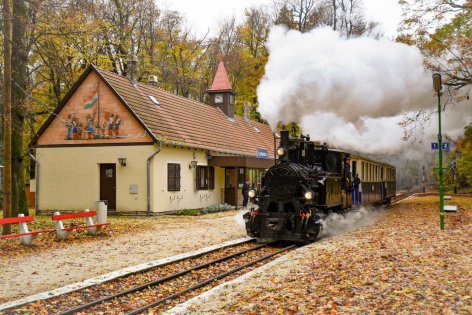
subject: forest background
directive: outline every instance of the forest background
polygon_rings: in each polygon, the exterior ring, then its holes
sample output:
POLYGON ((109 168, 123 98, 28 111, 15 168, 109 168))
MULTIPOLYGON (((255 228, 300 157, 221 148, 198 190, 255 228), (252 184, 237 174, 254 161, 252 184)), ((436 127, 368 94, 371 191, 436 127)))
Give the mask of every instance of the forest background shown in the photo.
MULTIPOLYGON (((306 32, 320 26, 330 26, 346 38, 362 36, 382 37, 378 22, 366 19, 362 0, 275 0, 269 5, 247 7, 242 22, 230 17, 219 21, 217 29, 204 35, 195 35, 180 12, 163 8, 154 0, 3 0, 3 9, 7 1, 10 5, 9 15, 3 10, 1 43, 0 84, 4 87, 6 62, 11 64, 12 136, 12 215, 28 212, 25 190, 25 185, 34 167, 29 158, 30 142, 41 125, 87 66, 92 63, 99 67, 125 76, 127 72, 127 57, 131 53, 138 57, 139 81, 146 82, 149 75, 157 75, 160 88, 186 97, 205 102, 205 90, 210 86, 219 60, 224 60, 233 88, 238 94, 235 111, 242 115, 244 103, 251 105, 251 119, 262 120, 257 111, 257 87, 263 75, 269 53, 265 44, 271 25, 282 24, 291 29, 306 32), (11 60, 5 60, 5 41, 11 44, 11 60), (5 25, 10 22, 12 35, 5 33, 5 25)), ((396 41, 420 47, 425 57, 425 66, 443 75, 449 103, 459 102, 469 96, 472 84, 472 37, 471 33, 472 1, 420 0, 399 0, 403 10, 403 18, 396 41)), ((454 164, 462 187, 472 187, 472 126, 466 126, 464 137, 458 139, 454 150, 450 153, 450 168, 454 164)), ((402 122, 408 140, 414 128, 429 116, 422 112, 402 122)), ((410 182, 419 180, 418 167, 405 165, 406 169, 411 168, 410 182)), ((2 89, 0 96, 1 105, 1 123, 4 124, 5 96, 2 89)))

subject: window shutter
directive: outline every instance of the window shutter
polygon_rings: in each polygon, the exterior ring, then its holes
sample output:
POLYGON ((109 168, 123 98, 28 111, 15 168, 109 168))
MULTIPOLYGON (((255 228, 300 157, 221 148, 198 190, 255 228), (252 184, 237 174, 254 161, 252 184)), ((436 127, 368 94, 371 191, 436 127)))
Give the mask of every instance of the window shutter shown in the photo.
POLYGON ((180 191, 180 164, 170 163, 168 163, 168 167, 167 182, 168 191, 180 191))
POLYGON ((197 166, 196 171, 196 178, 195 189, 198 190, 200 189, 200 170, 201 166, 197 166))
POLYGON ((208 168, 209 179, 208 180, 208 189, 214 189, 215 184, 214 181, 214 167, 210 166, 208 168))
POLYGON ((168 191, 171 191, 173 188, 173 181, 172 183, 173 175, 173 166, 172 164, 168 164, 167 175, 167 185, 168 191))
POLYGON ((180 164, 176 164, 176 174, 175 172, 176 180, 176 190, 180 191, 181 185, 181 168, 180 164))

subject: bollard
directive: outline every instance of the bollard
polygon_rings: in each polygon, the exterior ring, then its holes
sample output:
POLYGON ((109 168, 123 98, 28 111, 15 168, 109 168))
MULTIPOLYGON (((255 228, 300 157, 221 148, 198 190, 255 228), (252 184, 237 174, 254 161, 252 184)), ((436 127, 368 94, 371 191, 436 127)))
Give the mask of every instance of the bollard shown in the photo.
MULTIPOLYGON (((33 241, 36 235, 24 235, 20 237, 20 243, 24 245, 29 245, 27 246, 33 245, 33 241)), ((21 222, 20 224, 19 222, 20 233, 24 234, 29 233, 28 227, 26 222, 21 222)), ((18 214, 18 217, 24 217, 24 214, 18 214)))
POLYGON ((105 200, 98 200, 97 203, 97 222, 98 224, 102 224, 107 223, 107 201, 105 200))

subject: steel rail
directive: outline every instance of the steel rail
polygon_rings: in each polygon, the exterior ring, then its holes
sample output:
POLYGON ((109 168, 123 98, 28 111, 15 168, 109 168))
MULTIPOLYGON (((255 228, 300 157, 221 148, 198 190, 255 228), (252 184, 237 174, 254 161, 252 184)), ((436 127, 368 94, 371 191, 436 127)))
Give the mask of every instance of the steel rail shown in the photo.
POLYGON ((246 268, 263 261, 268 259, 274 256, 290 249, 298 246, 296 245, 292 245, 282 249, 278 251, 264 256, 253 261, 238 267, 232 269, 226 272, 213 277, 202 282, 196 284, 184 290, 178 292, 159 300, 128 313, 125 315, 134 315, 139 314, 149 309, 165 302, 171 300, 184 294, 202 287, 207 285, 216 280, 224 278, 227 276, 246 268))
MULTIPOLYGON (((83 310, 113 299, 116 298, 152 287, 181 276, 191 272, 195 270, 201 269, 220 262, 227 260, 246 253, 252 251, 259 249, 268 245, 269 244, 262 244, 255 247, 243 250, 224 257, 219 258, 209 262, 195 266, 191 268, 178 272, 169 275, 146 283, 112 295, 104 297, 68 310, 57 314, 60 315, 71 315, 83 310)), ((202 256, 200 254, 197 258, 202 256)))

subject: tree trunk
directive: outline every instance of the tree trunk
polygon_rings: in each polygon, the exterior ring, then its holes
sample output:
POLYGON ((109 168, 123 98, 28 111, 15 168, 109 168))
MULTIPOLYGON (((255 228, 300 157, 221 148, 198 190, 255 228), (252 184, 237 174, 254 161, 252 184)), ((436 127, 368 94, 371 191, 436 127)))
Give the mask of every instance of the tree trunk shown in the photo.
MULTIPOLYGON (((12 203, 11 195, 12 197, 11 181, 12 177, 11 140, 11 23, 10 0, 3 0, 3 13, 4 35, 4 180, 4 197, 3 214, 4 218, 11 217, 12 203)), ((3 225, 3 234, 9 234, 11 230, 9 225, 3 225)))
POLYGON ((25 103, 26 97, 25 93, 27 89, 27 53, 25 45, 26 41, 25 25, 28 20, 27 12, 27 8, 24 0, 15 0, 13 3, 13 18, 12 41, 12 176, 12 215, 17 216, 19 212, 28 215, 28 207, 25 189, 25 169, 23 161, 25 155, 23 145, 24 128, 26 108, 25 103))

